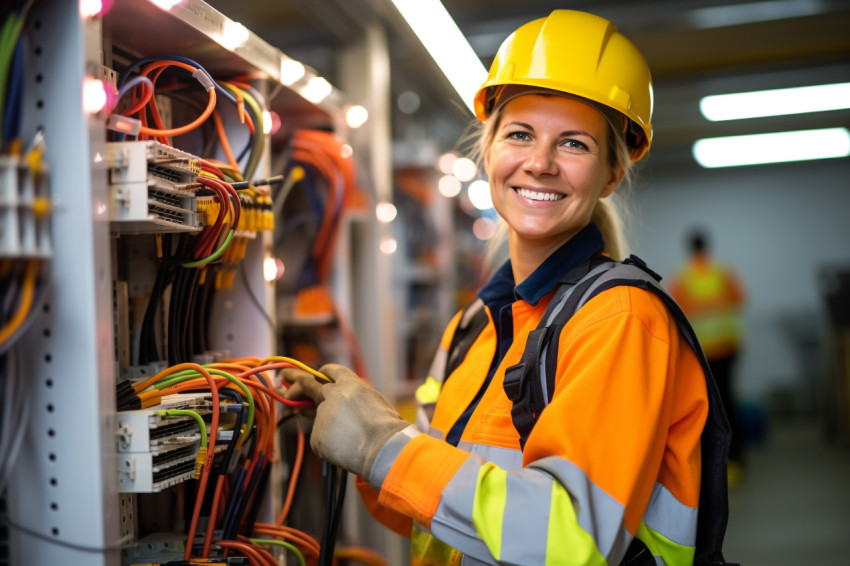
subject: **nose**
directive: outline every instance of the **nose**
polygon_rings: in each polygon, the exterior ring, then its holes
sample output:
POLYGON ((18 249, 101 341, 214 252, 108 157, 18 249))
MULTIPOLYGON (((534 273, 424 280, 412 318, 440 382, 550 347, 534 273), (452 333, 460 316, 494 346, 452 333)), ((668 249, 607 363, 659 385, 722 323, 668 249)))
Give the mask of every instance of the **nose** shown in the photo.
POLYGON ((546 146, 542 144, 538 144, 530 148, 524 164, 525 171, 534 176, 549 176, 556 175, 558 171, 557 163, 553 152, 546 146))

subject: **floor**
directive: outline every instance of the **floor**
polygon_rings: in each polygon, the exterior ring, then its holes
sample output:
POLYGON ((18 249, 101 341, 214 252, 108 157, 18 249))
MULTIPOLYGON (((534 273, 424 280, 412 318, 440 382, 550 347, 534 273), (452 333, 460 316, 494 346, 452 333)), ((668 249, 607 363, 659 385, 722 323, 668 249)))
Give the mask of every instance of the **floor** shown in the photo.
POLYGON ((797 419, 770 424, 762 442, 748 449, 747 466, 741 483, 730 490, 730 516, 724 548, 726 561, 739 563, 743 566, 850 566, 850 444, 828 441, 821 426, 809 420, 797 419))

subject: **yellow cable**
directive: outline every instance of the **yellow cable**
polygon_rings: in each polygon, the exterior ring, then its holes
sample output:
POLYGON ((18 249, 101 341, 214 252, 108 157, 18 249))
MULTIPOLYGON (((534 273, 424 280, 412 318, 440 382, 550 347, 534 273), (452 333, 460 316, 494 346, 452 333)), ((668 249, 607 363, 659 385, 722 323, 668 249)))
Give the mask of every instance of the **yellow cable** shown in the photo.
POLYGON ((18 309, 6 325, 0 332, 0 344, 4 344, 21 326, 29 315, 33 300, 36 279, 38 274, 39 265, 37 260, 29 260, 26 265, 22 287, 22 291, 20 303, 18 309))
POLYGON ((325 375, 294 359, 282 356, 271 356, 264 359, 259 365, 264 365, 276 363, 289 363, 328 383, 335 383, 332 379, 325 375))

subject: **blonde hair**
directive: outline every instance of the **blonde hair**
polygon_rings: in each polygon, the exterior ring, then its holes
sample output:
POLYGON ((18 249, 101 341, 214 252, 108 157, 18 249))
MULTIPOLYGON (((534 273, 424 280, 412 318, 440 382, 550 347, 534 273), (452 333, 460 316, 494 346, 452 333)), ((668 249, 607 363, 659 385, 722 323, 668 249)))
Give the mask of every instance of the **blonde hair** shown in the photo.
MULTIPOLYGON (((603 252, 616 260, 621 260, 628 256, 628 248, 624 232, 623 218, 626 214, 626 196, 620 191, 615 191, 608 197, 598 199, 590 220, 597 225, 602 233, 605 244, 603 252)), ((623 129, 615 123, 619 120, 608 110, 590 101, 584 101, 600 110, 607 122, 608 153, 608 166, 614 171, 623 171, 623 177, 619 185, 627 189, 631 186, 631 177, 633 165, 623 129)), ((500 124, 504 105, 496 108, 485 122, 474 121, 462 139, 462 144, 477 140, 471 151, 473 159, 486 169, 488 152, 500 124)), ((493 237, 489 240, 485 254, 485 259, 488 266, 495 268, 499 264, 493 264, 502 258, 508 231, 505 222, 501 220, 493 237)))

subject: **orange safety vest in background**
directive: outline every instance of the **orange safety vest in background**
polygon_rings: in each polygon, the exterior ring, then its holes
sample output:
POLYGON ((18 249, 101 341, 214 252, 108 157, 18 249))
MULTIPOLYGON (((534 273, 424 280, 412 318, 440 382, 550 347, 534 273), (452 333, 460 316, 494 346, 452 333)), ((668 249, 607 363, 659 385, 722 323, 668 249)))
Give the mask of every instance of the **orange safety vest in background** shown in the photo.
POLYGON ((536 328, 552 296, 551 292, 533 305, 519 298, 511 305, 514 338, 464 428, 457 448, 443 440, 482 388, 498 346, 492 315, 449 380, 441 372, 460 314, 448 326, 426 387, 420 391, 423 408, 419 436, 398 434, 382 449, 372 473, 372 486, 359 482, 364 501, 376 517, 399 533, 412 533, 412 565, 425 566, 452 564, 562 564, 618 564, 635 535, 668 565, 693 563, 700 487, 700 438, 709 408, 703 369, 661 300, 650 292, 632 287, 613 287, 592 299, 565 325, 558 342, 557 376, 551 402, 542 412, 522 450, 503 386, 505 369, 519 363, 527 335, 536 328))
POLYGON ((741 313, 741 308, 744 298, 743 287, 732 271, 713 261, 706 254, 697 254, 674 278, 671 284, 670 293, 688 317, 708 359, 717 359, 734 354, 739 348, 743 338, 743 327, 741 313))

